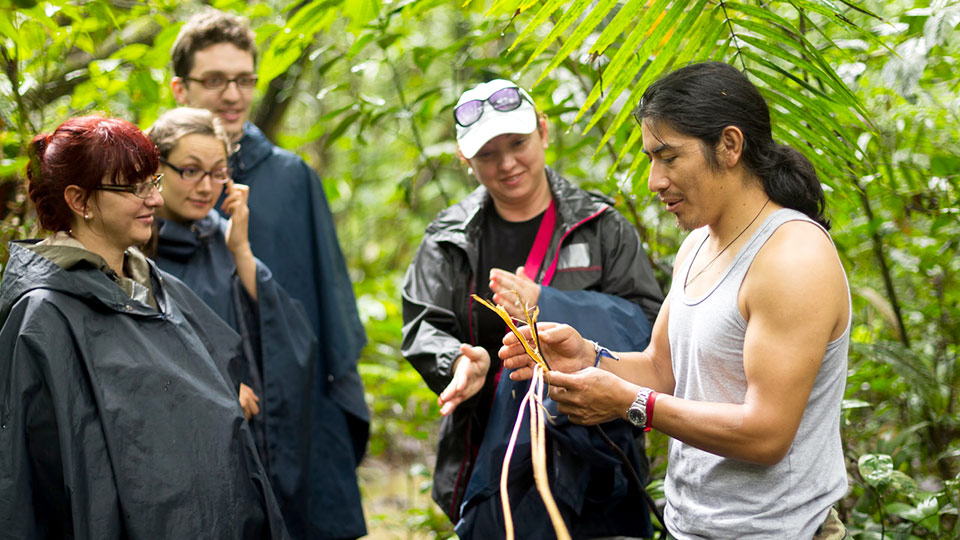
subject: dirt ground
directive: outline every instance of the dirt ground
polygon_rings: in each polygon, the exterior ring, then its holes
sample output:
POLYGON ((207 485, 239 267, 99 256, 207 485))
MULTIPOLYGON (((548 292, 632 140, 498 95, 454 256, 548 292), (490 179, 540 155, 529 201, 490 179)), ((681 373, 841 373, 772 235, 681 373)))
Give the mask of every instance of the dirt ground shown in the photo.
POLYGON ((362 492, 364 511, 367 523, 368 533, 365 540, 427 540, 457 538, 448 534, 437 534, 430 532, 423 532, 424 527, 419 524, 424 520, 438 518, 439 510, 431 500, 429 492, 423 489, 431 471, 423 465, 393 464, 381 459, 367 457, 358 470, 359 481, 362 492))

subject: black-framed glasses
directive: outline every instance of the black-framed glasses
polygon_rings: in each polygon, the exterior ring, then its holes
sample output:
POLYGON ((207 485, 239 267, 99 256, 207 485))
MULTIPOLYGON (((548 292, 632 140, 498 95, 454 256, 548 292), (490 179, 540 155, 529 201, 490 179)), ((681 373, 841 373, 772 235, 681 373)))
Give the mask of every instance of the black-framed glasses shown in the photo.
POLYGON ((214 169, 208 171, 200 168, 191 166, 183 167, 176 166, 161 158, 160 162, 170 168, 177 172, 184 181, 192 183, 201 181, 208 174, 213 182, 221 184, 228 182, 232 176, 232 169, 229 167, 214 169))
POLYGON ((153 175, 151 179, 136 184, 128 185, 102 184, 93 188, 97 190, 131 193, 140 199, 145 199, 151 195, 155 188, 158 192, 162 192, 161 181, 164 175, 162 173, 153 175))
POLYGON ((496 91, 485 99, 471 100, 461 104, 454 109, 454 116, 456 123, 462 127, 468 127, 478 121, 482 117, 484 106, 484 102, 488 102, 495 110, 502 112, 508 112, 519 108, 524 99, 530 100, 521 91, 518 87, 508 87, 496 91))
POLYGON ((185 77, 184 79, 188 81, 198 82, 204 88, 208 90, 221 91, 225 90, 231 83, 236 83, 239 89, 253 89, 256 85, 258 80, 258 76, 254 74, 247 74, 232 78, 228 78, 222 75, 213 75, 202 78, 185 77))

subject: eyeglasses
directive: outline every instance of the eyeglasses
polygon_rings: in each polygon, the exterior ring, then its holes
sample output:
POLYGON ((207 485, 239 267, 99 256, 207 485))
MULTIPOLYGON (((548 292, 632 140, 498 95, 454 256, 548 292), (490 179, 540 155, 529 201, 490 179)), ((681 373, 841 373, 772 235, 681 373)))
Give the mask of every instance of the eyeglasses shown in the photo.
POLYGON ((468 127, 478 121, 482 116, 484 107, 483 106, 484 102, 489 102, 493 109, 502 112, 508 112, 519 108, 523 100, 531 101, 520 90, 518 87, 507 87, 499 90, 491 94, 488 98, 480 100, 472 100, 461 104, 454 109, 454 115, 456 123, 462 127, 468 127))
POLYGON ((214 75, 203 78, 199 78, 185 77, 184 80, 198 82, 207 90, 222 91, 226 89, 231 82, 237 83, 238 88, 247 90, 252 89, 256 86, 258 80, 258 76, 254 74, 246 74, 231 79, 221 75, 214 75))
POLYGON ((99 190, 131 193, 140 199, 145 199, 152 194, 154 187, 158 192, 162 192, 161 181, 164 175, 162 174, 155 174, 151 179, 136 184, 128 185, 100 184, 93 189, 99 190))
POLYGON ((184 181, 192 183, 201 181, 208 174, 213 182, 221 184, 228 182, 232 176, 232 168, 226 167, 207 171, 196 167, 189 166, 181 168, 176 166, 161 158, 160 162, 177 172, 184 181))

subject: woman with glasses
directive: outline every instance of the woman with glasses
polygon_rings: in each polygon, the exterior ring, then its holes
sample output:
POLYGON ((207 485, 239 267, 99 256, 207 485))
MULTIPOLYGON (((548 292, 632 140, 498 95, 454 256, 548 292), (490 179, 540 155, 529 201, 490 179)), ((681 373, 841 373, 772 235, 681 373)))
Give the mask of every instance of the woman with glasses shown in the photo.
POLYGON ((29 194, 42 227, 54 233, 46 239, 10 243, 10 259, 0 285, 0 528, 10 538, 194 538, 213 534, 226 538, 284 538, 288 535, 237 397, 241 338, 178 280, 159 270, 134 247, 147 241, 162 203, 156 146, 133 125, 122 120, 94 116, 69 119, 51 133, 37 136, 29 145, 29 194))
MULTIPOLYGON (((513 317, 523 320, 523 305, 540 307, 540 320, 589 325, 591 338, 615 350, 628 342, 646 344, 663 296, 634 227, 612 207, 609 198, 583 191, 546 165, 547 125, 528 93, 510 81, 499 79, 479 85, 462 93, 453 111, 460 157, 481 185, 466 199, 441 212, 428 227, 403 283, 403 353, 439 397, 442 419, 432 495, 456 525, 461 538, 495 538, 504 535, 499 494, 499 478, 509 435, 528 384, 510 381, 497 355, 507 328, 500 318, 470 298, 471 292, 502 305, 513 317)), ((552 490, 574 538, 649 534, 649 517, 637 486, 628 480, 616 454, 594 433, 561 418, 548 426, 552 490)), ((517 538, 554 538, 554 532, 533 484, 528 439, 514 450, 509 487, 517 538)), ((632 466, 642 469, 647 463, 628 425, 621 421, 604 427, 630 457, 632 466)))
POLYGON ((227 162, 232 145, 218 117, 204 109, 176 108, 161 115, 145 134, 158 146, 164 204, 158 211, 156 240, 150 249, 159 267, 182 280, 231 327, 243 337, 244 362, 239 396, 290 532, 294 537, 302 536, 307 512, 307 469, 311 412, 311 382, 317 354, 317 341, 301 304, 289 296, 275 281, 269 269, 253 256, 248 238, 247 186, 234 183, 227 162), (223 193, 220 207, 230 218, 225 220, 214 208, 223 193))

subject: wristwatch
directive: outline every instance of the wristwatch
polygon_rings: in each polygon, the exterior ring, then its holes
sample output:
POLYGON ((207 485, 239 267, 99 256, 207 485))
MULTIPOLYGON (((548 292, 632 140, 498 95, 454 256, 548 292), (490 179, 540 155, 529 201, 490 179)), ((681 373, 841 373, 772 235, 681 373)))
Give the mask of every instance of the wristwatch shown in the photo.
POLYGON ((627 411, 627 418, 632 424, 641 429, 647 428, 647 404, 650 394, 653 393, 653 389, 646 387, 641 387, 634 401, 627 411))

